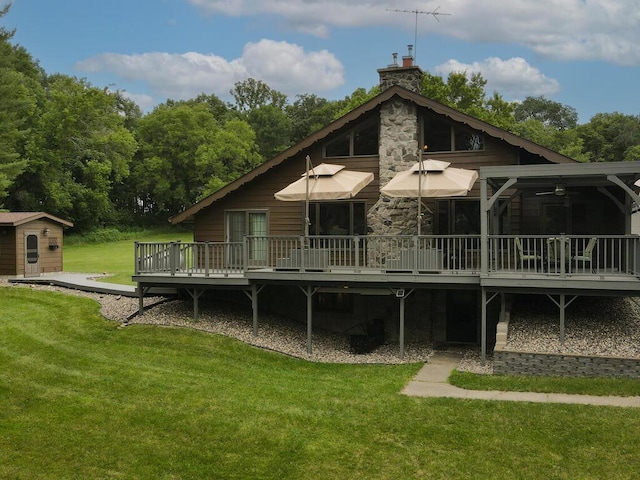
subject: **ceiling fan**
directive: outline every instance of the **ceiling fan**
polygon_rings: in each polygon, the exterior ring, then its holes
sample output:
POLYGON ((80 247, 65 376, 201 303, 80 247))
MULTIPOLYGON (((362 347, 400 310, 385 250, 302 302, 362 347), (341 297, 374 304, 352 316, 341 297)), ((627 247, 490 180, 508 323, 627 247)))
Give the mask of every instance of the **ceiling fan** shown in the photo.
POLYGON ((536 195, 538 196, 549 195, 553 195, 561 197, 565 196, 567 194, 566 187, 562 184, 556 184, 554 189, 550 191, 541 192, 537 192, 536 195))

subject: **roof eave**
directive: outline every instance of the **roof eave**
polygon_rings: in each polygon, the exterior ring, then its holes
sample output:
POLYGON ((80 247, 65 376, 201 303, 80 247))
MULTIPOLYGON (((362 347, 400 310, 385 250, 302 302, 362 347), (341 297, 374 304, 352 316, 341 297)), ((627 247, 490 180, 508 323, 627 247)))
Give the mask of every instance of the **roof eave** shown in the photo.
POLYGON ((0 223, 1 226, 18 226, 37 220, 44 218, 54 222, 59 223, 64 226, 73 227, 73 223, 50 214, 43 212, 24 212, 30 214, 13 221, 0 223))

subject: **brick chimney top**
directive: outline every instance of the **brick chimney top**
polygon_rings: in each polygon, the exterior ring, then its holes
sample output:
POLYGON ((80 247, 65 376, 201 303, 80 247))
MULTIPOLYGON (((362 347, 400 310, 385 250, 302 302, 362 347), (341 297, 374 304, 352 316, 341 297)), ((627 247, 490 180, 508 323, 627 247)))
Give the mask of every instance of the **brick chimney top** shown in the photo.
POLYGON ((408 45, 408 55, 402 57, 403 63, 402 67, 412 67, 414 62, 413 51, 413 45, 408 45))
POLYGON ((421 81, 423 74, 422 70, 414 64, 413 49, 413 45, 408 45, 408 54, 402 57, 402 64, 398 64, 398 54, 393 52, 393 63, 382 69, 378 69, 381 89, 383 91, 393 85, 399 85, 415 92, 419 93, 421 85, 421 81))

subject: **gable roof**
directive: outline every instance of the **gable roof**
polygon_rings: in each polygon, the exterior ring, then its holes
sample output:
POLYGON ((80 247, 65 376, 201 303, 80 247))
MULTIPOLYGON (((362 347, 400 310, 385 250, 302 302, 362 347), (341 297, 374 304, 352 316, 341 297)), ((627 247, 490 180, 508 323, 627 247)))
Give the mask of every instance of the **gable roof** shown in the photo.
POLYGON ((73 227, 73 223, 59 218, 44 212, 0 212, 0 226, 18 226, 32 221, 39 220, 44 218, 68 227, 73 227))
POLYGON ((168 219, 173 224, 181 223, 205 208, 260 176, 272 168, 280 164, 292 156, 296 155, 366 114, 378 108, 384 103, 396 96, 431 110, 456 122, 464 124, 471 128, 503 141, 515 147, 521 148, 529 153, 543 157, 553 163, 575 163, 575 160, 483 121, 399 86, 394 85, 367 102, 353 110, 306 138, 261 165, 178 214, 168 219))

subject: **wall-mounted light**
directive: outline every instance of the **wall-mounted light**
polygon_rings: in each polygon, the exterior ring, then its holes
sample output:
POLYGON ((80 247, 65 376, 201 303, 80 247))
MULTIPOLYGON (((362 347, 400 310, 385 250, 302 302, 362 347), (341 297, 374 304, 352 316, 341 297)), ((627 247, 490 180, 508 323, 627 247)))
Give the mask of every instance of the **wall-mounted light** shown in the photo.
POLYGON ((44 236, 48 236, 50 231, 49 228, 45 228, 43 231, 44 236))

